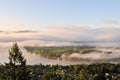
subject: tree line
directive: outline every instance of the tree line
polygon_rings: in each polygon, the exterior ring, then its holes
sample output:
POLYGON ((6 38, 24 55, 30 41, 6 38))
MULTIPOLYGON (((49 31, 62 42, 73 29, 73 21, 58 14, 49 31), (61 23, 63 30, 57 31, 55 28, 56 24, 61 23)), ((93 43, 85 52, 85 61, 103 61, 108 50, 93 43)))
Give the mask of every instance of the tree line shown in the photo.
POLYGON ((9 51, 9 62, 4 64, 0 65, 0 80, 120 80, 120 64, 104 63, 94 63, 90 64, 72 65, 68 65, 64 66, 60 65, 44 65, 40 64, 36 65, 26 65, 26 60, 22 55, 22 53, 19 48, 17 44, 18 43, 14 43, 12 47, 9 51))

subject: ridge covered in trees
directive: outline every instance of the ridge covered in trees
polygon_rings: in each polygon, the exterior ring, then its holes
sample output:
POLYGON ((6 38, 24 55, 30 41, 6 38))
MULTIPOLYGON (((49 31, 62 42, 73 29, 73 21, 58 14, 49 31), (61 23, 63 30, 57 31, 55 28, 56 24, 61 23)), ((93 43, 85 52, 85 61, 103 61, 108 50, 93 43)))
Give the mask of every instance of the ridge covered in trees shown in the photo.
POLYGON ((49 47, 37 47, 33 46, 35 47, 26 46, 24 47, 28 52, 33 53, 35 53, 40 55, 44 57, 51 58, 49 59, 54 59, 61 58, 61 57, 63 54, 67 56, 72 55, 70 54, 74 53, 84 54, 96 51, 95 47, 93 46, 61 46, 55 47, 57 46, 49 47))
POLYGON ((17 43, 15 43, 9 51, 9 62, 2 65, 0 65, 0 80, 120 80, 120 64, 104 63, 95 63, 87 65, 88 64, 74 65, 68 65, 64 66, 60 65, 44 65, 40 64, 36 65, 26 65, 26 60, 22 55, 22 53, 17 45, 17 43))

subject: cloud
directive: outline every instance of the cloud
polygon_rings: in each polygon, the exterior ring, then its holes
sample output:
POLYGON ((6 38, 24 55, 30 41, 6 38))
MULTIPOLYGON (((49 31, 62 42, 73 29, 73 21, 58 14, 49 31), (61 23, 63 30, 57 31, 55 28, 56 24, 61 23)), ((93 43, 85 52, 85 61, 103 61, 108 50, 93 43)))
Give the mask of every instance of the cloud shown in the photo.
POLYGON ((110 28, 106 27, 102 28, 92 29, 89 27, 84 27, 72 26, 68 27, 70 26, 65 26, 63 27, 44 27, 42 30, 38 31, 32 31, 28 30, 20 31, 1 31, 0 34, 0 42, 7 42, 22 41, 38 40, 47 41, 65 42, 116 42, 120 41, 120 35, 119 37, 120 32, 120 28, 110 28))
POLYGON ((69 55, 66 55, 64 54, 60 57, 63 59, 73 60, 80 61, 92 62, 90 61, 94 62, 99 61, 97 62, 105 61, 110 62, 111 61, 116 62, 117 59, 119 62, 120 58, 120 52, 119 54, 120 50, 119 49, 115 49, 111 48, 109 50, 108 48, 106 53, 106 50, 104 50, 104 48, 99 48, 99 50, 103 51, 101 52, 93 52, 85 54, 73 53, 69 55), (109 54, 107 53, 108 52, 113 52, 109 54))
POLYGON ((11 32, 20 33, 35 33, 39 31, 35 31, 27 30, 23 30, 21 31, 13 31, 11 32))
POLYGON ((120 23, 119 21, 113 20, 103 20, 102 22, 105 24, 109 24, 112 25, 110 24, 115 25, 119 25, 120 23))
POLYGON ((29 31, 16 31, 18 32, 14 31, 10 32, 6 31, 2 31, 1 33, 0 31, 0 41, 2 42, 6 42, 19 41, 30 40, 35 38, 35 36, 36 32, 31 31, 27 32, 29 31))
POLYGON ((23 28, 28 28, 26 26, 28 25, 23 24, 25 23, 19 22, 15 21, 17 22, 12 22, 4 23, 4 24, 0 22, 0 26, 1 28, 0 29, 2 30, 6 30, 10 31, 15 30, 13 31, 19 30, 23 30, 23 28))

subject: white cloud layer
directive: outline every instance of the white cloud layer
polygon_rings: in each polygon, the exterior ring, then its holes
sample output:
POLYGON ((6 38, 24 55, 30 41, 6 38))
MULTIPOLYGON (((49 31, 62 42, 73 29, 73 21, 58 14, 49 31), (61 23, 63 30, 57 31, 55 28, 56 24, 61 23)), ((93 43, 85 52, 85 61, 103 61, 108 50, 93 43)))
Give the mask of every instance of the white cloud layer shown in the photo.
MULTIPOLYGON (((32 40, 31 44, 32 43, 35 43, 32 45, 39 43, 41 44, 43 42, 36 42, 40 40, 44 41, 43 43, 44 45, 44 42, 57 41, 57 42, 60 41, 68 43, 66 44, 71 44, 68 42, 119 42, 120 40, 120 28, 108 28, 110 27, 102 28, 92 29, 88 27, 82 27, 72 26, 68 26, 66 27, 45 27, 41 29, 43 30, 37 31, 31 31, 27 30, 23 31, 10 31, 12 32, 5 31, 1 31, 0 34, 0 42, 12 42, 16 41, 19 42, 23 42, 30 44, 28 43, 32 40)), ((52 44, 54 43, 49 43, 52 44)), ((64 44, 63 42, 62 44, 64 44)))
POLYGON ((119 21, 113 20, 104 20, 102 21, 104 24, 115 25, 119 25, 120 23, 119 21))

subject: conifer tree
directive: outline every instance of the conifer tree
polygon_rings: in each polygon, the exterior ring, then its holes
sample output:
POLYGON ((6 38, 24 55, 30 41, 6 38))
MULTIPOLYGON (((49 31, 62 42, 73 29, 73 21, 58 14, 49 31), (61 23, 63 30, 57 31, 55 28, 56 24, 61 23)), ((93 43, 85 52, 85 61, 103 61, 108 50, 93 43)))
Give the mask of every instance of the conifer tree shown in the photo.
POLYGON ((6 70, 5 73, 6 77, 7 75, 6 79, 9 80, 28 80, 28 72, 26 66, 26 59, 24 59, 24 56, 23 58, 22 53, 19 48, 17 44, 18 43, 14 43, 12 47, 9 51, 9 63, 5 63, 6 70))

